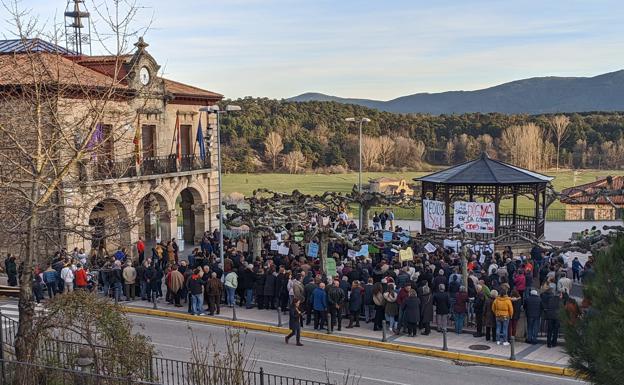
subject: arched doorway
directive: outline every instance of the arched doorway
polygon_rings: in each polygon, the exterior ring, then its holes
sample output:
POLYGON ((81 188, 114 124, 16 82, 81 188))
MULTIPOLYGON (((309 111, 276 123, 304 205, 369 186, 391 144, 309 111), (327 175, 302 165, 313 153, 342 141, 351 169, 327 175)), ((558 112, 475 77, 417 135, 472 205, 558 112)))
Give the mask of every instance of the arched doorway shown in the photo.
POLYGON ((96 204, 90 213, 89 220, 89 225, 91 229, 91 239, 92 247, 100 252, 107 251, 109 254, 114 252, 117 248, 122 247, 130 248, 131 244, 130 232, 133 224, 124 205, 116 199, 108 198, 96 204))
POLYGON ((204 229, 203 210, 203 202, 199 191, 193 188, 186 188, 181 191, 176 200, 177 223, 178 229, 178 237, 187 245, 191 245, 199 243, 203 234, 204 229))
POLYGON ((170 228, 169 208, 164 197, 157 193, 149 193, 140 200, 137 209, 136 217, 139 218, 138 229, 139 236, 144 240, 147 246, 152 247, 162 240, 166 241, 171 239, 172 236, 170 228))

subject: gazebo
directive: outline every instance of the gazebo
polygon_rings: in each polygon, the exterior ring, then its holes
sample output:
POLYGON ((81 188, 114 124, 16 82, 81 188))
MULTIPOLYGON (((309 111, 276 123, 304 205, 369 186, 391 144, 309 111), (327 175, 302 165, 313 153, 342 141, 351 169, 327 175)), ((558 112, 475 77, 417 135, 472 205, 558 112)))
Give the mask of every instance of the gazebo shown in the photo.
POLYGON ((492 159, 484 152, 479 158, 414 180, 422 182, 421 197, 423 206, 421 217, 421 234, 436 232, 442 235, 464 230, 469 237, 484 241, 505 235, 510 235, 502 238, 504 243, 519 241, 518 234, 531 238, 542 239, 544 235, 544 227, 546 208, 546 187, 553 178, 500 161, 492 159), (518 197, 524 196, 533 201, 534 205, 528 210, 523 210, 523 214, 518 214, 518 197), (501 200, 512 199, 511 211, 501 212, 501 200))

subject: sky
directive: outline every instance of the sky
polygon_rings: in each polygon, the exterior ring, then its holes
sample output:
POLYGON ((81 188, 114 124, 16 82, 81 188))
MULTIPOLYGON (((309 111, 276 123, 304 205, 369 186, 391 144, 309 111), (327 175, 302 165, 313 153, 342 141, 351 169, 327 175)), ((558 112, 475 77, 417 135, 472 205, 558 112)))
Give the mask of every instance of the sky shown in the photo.
MULTIPOLYGON (((148 50, 160 64, 166 77, 221 93, 230 98, 249 96, 277 98, 286 98, 306 92, 318 92, 338 96, 386 100, 414 93, 479 89, 518 79, 540 76, 592 76, 624 68, 624 1, 524 0, 403 1, 327 0, 137 0, 141 6, 134 21, 149 44, 148 50)), ((65 0, 18 0, 20 8, 29 10, 47 29, 60 19, 65 8, 65 0)), ((113 0, 86 0, 87 9, 102 9, 102 4, 113 0)), ((93 11, 97 30, 105 30, 105 25, 93 11)), ((5 9, 0 11, 3 21, 10 17, 5 9)), ((5 36, 10 33, 10 25, 3 22, 5 36)))

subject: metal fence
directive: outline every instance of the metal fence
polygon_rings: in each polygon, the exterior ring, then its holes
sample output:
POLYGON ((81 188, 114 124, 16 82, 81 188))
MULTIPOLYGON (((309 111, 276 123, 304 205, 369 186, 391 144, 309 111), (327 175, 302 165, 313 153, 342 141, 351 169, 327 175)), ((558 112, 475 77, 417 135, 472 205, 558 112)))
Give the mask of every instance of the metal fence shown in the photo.
MULTIPOLYGON (((617 220, 624 218, 624 209, 615 210, 611 208, 589 208, 574 207, 572 208, 556 208, 546 209, 546 221, 594 221, 617 220)), ((392 207, 392 211, 395 216, 395 220, 415 220, 420 221, 422 208, 419 205, 413 208, 392 207)), ((535 217, 535 208, 517 208, 517 215, 535 217)), ((387 207, 375 207, 370 209, 369 214, 369 219, 371 219, 375 212, 380 213, 387 207)), ((512 209, 505 207, 500 210, 500 214, 512 214, 512 209)), ((356 215, 358 210, 356 204, 351 211, 356 215)))
POLYGON ((0 385, 106 385, 155 385, 155 383, 127 378, 108 376, 91 373, 85 371, 25 363, 14 361, 0 360, 0 385))
MULTIPOLYGON (((105 375, 99 374, 100 382, 81 382, 87 384, 114 385, 118 384, 133 385, 147 384, 178 385, 201 385, 216 384, 239 385, 331 385, 329 383, 266 373, 261 366, 258 371, 245 370, 229 367, 220 367, 209 365, 199 365, 191 362, 176 360, 160 357, 146 357, 139 370, 134 370, 129 378, 127 368, 109 368, 105 375), (121 377, 127 382, 113 382, 121 377)), ((88 347, 84 343, 73 341, 50 339, 41 341, 38 346, 35 359, 36 365, 45 368, 53 368, 62 373, 58 382, 35 382, 31 384, 56 385, 75 384, 69 380, 81 347, 88 347)), ((5 358, 12 355, 18 322, 0 314, 0 319, 4 326, 0 334, 4 346, 5 358)), ((95 348, 97 357, 107 357, 106 347, 97 347, 88 346, 90 350, 95 348)), ((6 382, 6 384, 15 384, 15 382, 6 382)))

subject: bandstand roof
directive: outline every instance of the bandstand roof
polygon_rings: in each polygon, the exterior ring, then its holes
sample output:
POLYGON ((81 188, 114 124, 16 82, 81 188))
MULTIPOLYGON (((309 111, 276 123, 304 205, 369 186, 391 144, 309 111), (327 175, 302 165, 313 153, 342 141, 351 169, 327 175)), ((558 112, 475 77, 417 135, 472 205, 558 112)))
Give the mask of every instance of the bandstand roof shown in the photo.
POLYGON ((460 185, 497 185, 528 184, 547 183, 554 178, 531 171, 500 161, 492 159, 484 152, 478 159, 466 162, 447 169, 418 178, 413 178, 416 181, 441 184, 460 185))

